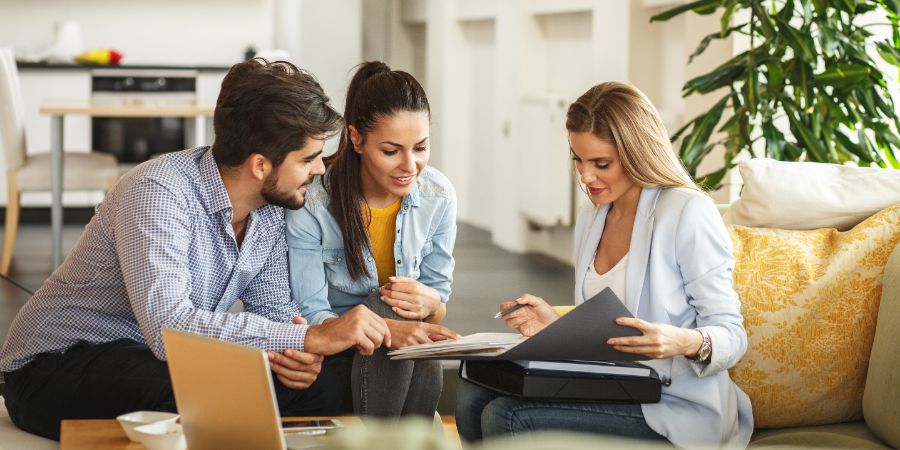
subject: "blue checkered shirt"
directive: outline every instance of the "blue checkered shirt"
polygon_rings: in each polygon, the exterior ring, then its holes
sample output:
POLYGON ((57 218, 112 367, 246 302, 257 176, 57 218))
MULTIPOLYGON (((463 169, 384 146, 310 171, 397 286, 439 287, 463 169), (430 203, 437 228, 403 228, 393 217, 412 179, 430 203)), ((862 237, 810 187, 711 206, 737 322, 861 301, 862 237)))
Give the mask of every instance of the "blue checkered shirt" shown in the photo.
POLYGON ((231 224, 232 206, 209 147, 174 152, 141 165, 124 176, 101 203, 69 256, 18 313, 0 350, 0 373, 19 369, 40 354, 60 352, 82 342, 94 344, 125 338, 146 343, 159 359, 166 360, 160 329, 173 328, 267 350, 281 351, 287 348, 302 349, 307 326, 291 324, 291 317, 300 313, 290 296, 283 209, 269 205, 251 212, 243 241, 238 248, 231 224), (228 313, 229 307, 240 298, 245 312, 228 313))

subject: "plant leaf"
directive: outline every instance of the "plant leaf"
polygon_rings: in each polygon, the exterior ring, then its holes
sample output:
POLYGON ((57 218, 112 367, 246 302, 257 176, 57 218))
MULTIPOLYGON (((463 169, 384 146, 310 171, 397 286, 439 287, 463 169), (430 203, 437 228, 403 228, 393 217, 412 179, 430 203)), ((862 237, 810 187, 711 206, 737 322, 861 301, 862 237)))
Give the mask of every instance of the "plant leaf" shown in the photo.
POLYGON ((717 190, 721 187, 722 181, 727 173, 727 171, 731 167, 725 167, 700 177, 695 178, 695 182, 704 190, 709 191, 717 190))
POLYGON ((870 153, 865 150, 856 143, 852 141, 849 137, 840 130, 835 130, 835 137, 838 145, 846 151, 858 157, 860 162, 873 162, 873 160, 870 153))
POLYGON ((758 75, 758 71, 754 70, 749 70, 749 78, 746 83, 747 91, 747 99, 746 104, 751 116, 755 116, 757 112, 759 84, 758 75))
POLYGON ((689 57, 688 63, 692 62, 694 58, 698 56, 704 52, 713 40, 724 39, 730 36, 732 32, 743 28, 746 24, 742 24, 737 26, 729 28, 720 32, 715 32, 708 35, 703 38, 694 51, 689 57))
POLYGON ((724 37, 728 31, 731 27, 731 20, 737 6, 738 0, 726 0, 724 3, 725 10, 722 15, 720 19, 720 26, 721 30, 720 34, 724 37))
POLYGON ((900 149, 900 139, 893 133, 885 133, 881 135, 885 142, 884 146, 880 146, 884 156, 890 166, 896 169, 900 169, 900 163, 897 156, 900 149))
POLYGON ((813 133, 801 120, 798 110, 793 102, 785 97, 781 97, 791 126, 791 130, 795 136, 802 142, 803 148, 812 161, 821 162, 827 162, 826 151, 821 146, 813 133))
POLYGON ((666 21, 687 11, 698 9, 705 11, 710 7, 713 8, 706 14, 714 12, 719 2, 718 0, 699 0, 673 8, 651 17, 650 22, 659 21, 666 21))
POLYGON ((868 76, 871 70, 868 66, 848 64, 840 66, 832 67, 819 74, 815 75, 814 78, 819 84, 834 86, 844 86, 856 84, 868 76))
POLYGON ((773 125, 772 121, 763 122, 761 126, 766 143, 766 156, 773 159, 779 160, 783 160, 786 142, 784 138, 784 134, 773 125))
POLYGON ((761 6, 760 2, 751 0, 750 3, 753 14, 754 14, 759 22, 760 27, 763 32, 763 34, 767 40, 772 40, 776 38, 777 34, 773 25, 770 17, 763 7, 761 6))
POLYGON ((876 42, 877 51, 882 58, 888 63, 896 66, 900 66, 900 50, 896 49, 886 41, 876 42))
POLYGON ((680 156, 682 161, 690 173, 695 173, 696 168, 699 164, 703 157, 705 148, 713 131, 720 120, 729 96, 726 96, 721 99, 706 113, 699 117, 694 123, 692 130, 683 140, 680 151, 680 156))
POLYGON ((785 39, 794 51, 794 54, 806 61, 811 62, 816 61, 815 46, 809 35, 805 35, 795 28, 791 26, 785 21, 779 18, 775 19, 782 37, 785 39))

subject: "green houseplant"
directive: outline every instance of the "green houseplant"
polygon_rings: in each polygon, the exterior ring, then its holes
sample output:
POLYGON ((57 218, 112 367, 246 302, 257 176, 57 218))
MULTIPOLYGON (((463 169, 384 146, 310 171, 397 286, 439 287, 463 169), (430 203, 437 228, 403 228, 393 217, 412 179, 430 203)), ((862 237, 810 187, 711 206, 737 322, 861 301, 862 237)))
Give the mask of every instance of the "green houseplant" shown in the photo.
POLYGON ((717 190, 736 155, 745 150, 752 156, 794 161, 799 160, 900 168, 900 125, 888 83, 877 67, 876 53, 888 63, 900 67, 900 32, 898 28, 899 0, 699 0, 673 8, 652 17, 650 21, 665 21, 689 11, 699 14, 721 13, 721 29, 705 37, 689 59, 701 54, 713 40, 726 38, 737 33, 748 36, 750 47, 711 71, 687 81, 683 87, 683 96, 708 94, 726 87, 726 92, 709 110, 692 119, 672 136, 673 142, 681 138, 680 157, 690 173, 705 187, 717 190), (724 168, 698 176, 697 167, 717 144, 725 148, 724 168), (891 38, 878 41, 869 29, 875 26, 891 27, 891 38), (873 15, 883 19, 864 25, 862 19, 870 19, 873 15))

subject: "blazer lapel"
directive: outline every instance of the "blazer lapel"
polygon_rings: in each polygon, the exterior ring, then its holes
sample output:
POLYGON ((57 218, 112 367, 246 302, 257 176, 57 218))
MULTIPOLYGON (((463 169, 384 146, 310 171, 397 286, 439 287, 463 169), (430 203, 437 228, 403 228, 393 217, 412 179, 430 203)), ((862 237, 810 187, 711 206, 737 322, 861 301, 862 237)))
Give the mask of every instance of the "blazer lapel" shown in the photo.
POLYGON ((578 305, 585 301, 583 292, 584 276, 595 255, 605 224, 605 219, 610 205, 601 205, 597 209, 590 224, 585 231, 580 241, 574 244, 579 246, 575 277, 576 281, 575 304, 578 305))
POLYGON ((660 192, 660 188, 643 188, 641 194, 633 228, 629 251, 628 265, 626 269, 626 299, 622 299, 627 307, 636 317, 637 315, 649 261, 654 220, 654 209, 660 192))

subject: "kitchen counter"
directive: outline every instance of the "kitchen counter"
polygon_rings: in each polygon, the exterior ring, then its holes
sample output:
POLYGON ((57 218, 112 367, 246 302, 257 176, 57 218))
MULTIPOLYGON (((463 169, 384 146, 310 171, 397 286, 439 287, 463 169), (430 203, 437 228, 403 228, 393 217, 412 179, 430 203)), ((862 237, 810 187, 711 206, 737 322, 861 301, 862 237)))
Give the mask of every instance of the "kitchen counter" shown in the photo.
POLYGON ((17 61, 17 66, 20 71, 37 70, 59 70, 63 71, 70 70, 115 69, 126 70, 195 70, 199 72, 221 72, 228 71, 231 66, 193 65, 140 64, 106 65, 89 64, 31 62, 17 61))

